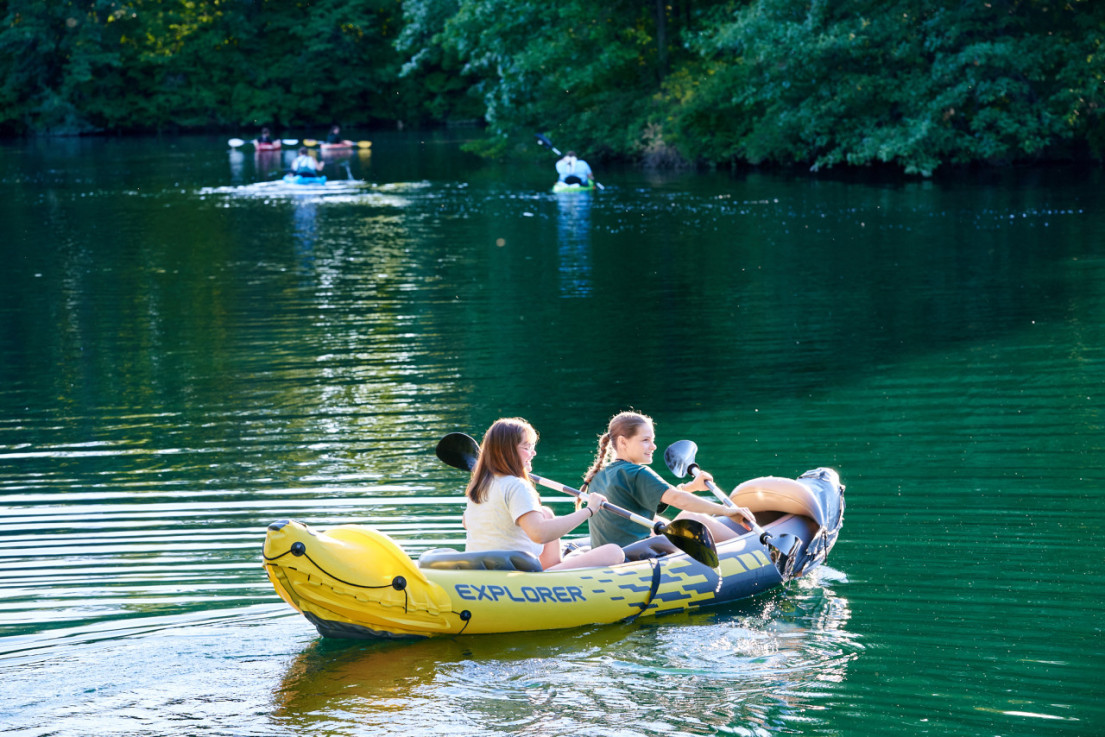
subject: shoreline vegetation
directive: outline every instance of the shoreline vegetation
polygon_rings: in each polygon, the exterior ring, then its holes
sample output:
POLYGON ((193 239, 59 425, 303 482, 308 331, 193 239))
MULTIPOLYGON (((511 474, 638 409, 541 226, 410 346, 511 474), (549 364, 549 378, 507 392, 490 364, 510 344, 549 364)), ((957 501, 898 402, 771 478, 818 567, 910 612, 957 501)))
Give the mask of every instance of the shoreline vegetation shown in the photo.
POLYGON ((348 129, 479 125, 488 133, 468 148, 486 157, 509 158, 531 150, 533 132, 545 132, 601 161, 628 161, 657 168, 767 166, 810 170, 890 169, 908 175, 930 176, 940 168, 1071 162, 1099 165, 1105 160, 1105 3, 1088 0, 897 1, 675 0, 654 3, 504 0, 199 0, 167 4, 157 0, 0 0, 0 137, 247 131, 320 128, 336 121, 348 129))

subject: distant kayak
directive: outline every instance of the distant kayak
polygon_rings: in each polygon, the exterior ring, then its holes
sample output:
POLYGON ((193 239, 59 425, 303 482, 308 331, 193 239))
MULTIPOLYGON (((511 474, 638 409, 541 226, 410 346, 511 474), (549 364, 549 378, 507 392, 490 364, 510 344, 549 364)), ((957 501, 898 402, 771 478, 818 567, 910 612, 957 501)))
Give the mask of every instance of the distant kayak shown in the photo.
POLYGON ((227 141, 230 148, 234 149, 251 146, 257 151, 264 151, 281 150, 283 145, 294 146, 298 143, 298 139, 290 139, 274 140, 270 142, 261 142, 255 139, 251 140, 246 140, 239 138, 232 138, 227 141))
POLYGON ((559 181, 554 184, 553 191, 555 193, 571 193, 592 191, 595 189, 595 185, 593 181, 590 181, 586 184, 569 184, 559 181))
POLYGON ((313 139, 304 139, 303 144, 310 148, 318 147, 323 152, 342 152, 354 149, 366 150, 371 148, 372 144, 370 140, 353 141, 351 140, 344 140, 332 143, 313 139))
POLYGON ((325 175, 315 176, 306 176, 289 173, 282 178, 285 183, 304 186, 314 186, 325 185, 327 178, 325 175))

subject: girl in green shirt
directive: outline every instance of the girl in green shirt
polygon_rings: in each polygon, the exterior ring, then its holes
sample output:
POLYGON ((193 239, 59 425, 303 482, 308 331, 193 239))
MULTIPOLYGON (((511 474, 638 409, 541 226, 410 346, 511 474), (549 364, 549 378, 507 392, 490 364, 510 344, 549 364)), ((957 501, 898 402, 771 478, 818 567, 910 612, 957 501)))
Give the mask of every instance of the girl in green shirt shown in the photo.
MULTIPOLYGON (((601 436, 595 461, 584 477, 583 490, 600 493, 612 504, 651 519, 669 505, 684 510, 677 517, 698 520, 708 527, 716 542, 736 537, 739 533, 714 517, 719 516, 755 521, 752 513, 745 507, 730 508, 701 498, 690 492, 709 490, 705 482, 712 481, 712 476, 704 471, 689 484, 673 487, 648 466, 657 447, 652 418, 635 412, 622 412, 611 419, 606 433, 601 436)), ((590 522, 591 545, 595 547, 609 543, 624 546, 649 536, 646 528, 601 509, 590 522)))

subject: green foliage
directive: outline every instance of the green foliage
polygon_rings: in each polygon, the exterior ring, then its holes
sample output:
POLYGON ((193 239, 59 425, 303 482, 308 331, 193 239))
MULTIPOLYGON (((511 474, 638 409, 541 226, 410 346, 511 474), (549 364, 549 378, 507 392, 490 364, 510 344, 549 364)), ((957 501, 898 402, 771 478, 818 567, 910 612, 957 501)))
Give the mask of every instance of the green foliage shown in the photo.
POLYGON ((480 80, 473 74, 466 72, 460 59, 453 49, 445 47, 444 34, 446 24, 458 11, 458 0, 403 0, 403 26, 394 46, 406 60, 400 71, 400 79, 407 84, 408 99, 415 104, 418 118, 436 121, 468 121, 482 119, 484 112, 481 99, 469 92, 480 80))
POLYGON ((1037 157, 1074 141, 1100 137, 1102 90, 1101 30, 1105 27, 1105 5, 1085 0, 1065 3, 1036 0, 981 3, 911 2, 815 2, 798 5, 787 0, 763 0, 717 10, 710 28, 692 37, 693 46, 715 67, 700 85, 670 85, 666 91, 675 138, 694 155, 715 160, 723 155, 755 162, 808 163, 815 169, 843 164, 894 163, 909 173, 929 174, 943 163, 1004 162, 1037 157), (731 131, 699 149, 692 143, 723 116, 738 122, 731 131))
POLYGON ((308 129, 339 121, 348 127, 397 120, 420 123, 483 119, 490 133, 480 149, 490 156, 532 150, 532 133, 542 131, 592 157, 635 157, 652 164, 751 162, 826 167, 887 164, 926 175, 946 164, 1105 155, 1105 3, 1092 0, 803 0, 614 0, 601 4, 576 0, 79 0, 0 0, 0 134, 14 134, 231 127, 246 135, 262 125, 308 129))
POLYGON ((399 0, 103 0, 42 3, 38 0, 9 0, 1 6, 0 45, 0 131, 11 133, 151 129, 273 124, 324 125, 335 120, 353 124, 400 117, 407 111, 397 93, 400 56, 393 46, 401 25, 399 0))
POLYGON ((491 142, 491 151, 502 151, 507 140, 531 142, 533 131, 547 131, 590 152, 622 154, 634 147, 661 74, 654 5, 630 2, 594 3, 581 0, 564 0, 554 3, 537 3, 526 0, 459 0, 456 13, 446 22, 437 42, 464 62, 463 70, 479 80, 473 87, 485 108, 485 117, 496 139, 491 142))
POLYGON ((81 86, 94 79, 98 71, 116 69, 121 62, 118 52, 113 50, 98 21, 106 3, 41 3, 30 0, 13 0, 4 4, 3 31, 0 35, 0 125, 20 132, 30 127, 61 132, 81 132, 91 127, 82 118, 80 107, 81 86))

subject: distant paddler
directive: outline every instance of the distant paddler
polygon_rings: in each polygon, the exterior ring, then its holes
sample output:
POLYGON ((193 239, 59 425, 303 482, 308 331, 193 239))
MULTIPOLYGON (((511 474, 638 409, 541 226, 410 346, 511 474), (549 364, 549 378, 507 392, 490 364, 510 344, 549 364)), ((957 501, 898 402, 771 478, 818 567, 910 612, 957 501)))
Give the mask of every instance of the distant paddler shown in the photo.
POLYGON ((262 127, 259 136, 253 142, 256 150, 272 150, 281 148, 281 141, 278 139, 274 139, 268 127, 262 127))
POLYGON ((317 160, 310 155, 309 149, 305 147, 301 147, 296 158, 292 161, 291 168, 292 174, 302 177, 318 177, 324 166, 324 162, 317 160))
POLYGON ((370 148, 372 144, 369 140, 354 141, 344 138, 342 134, 340 125, 335 123, 331 127, 326 140, 320 141, 313 139, 305 139, 303 144, 309 147, 319 147, 323 152, 338 151, 344 151, 356 148, 362 150, 366 150, 370 148))
POLYGON ((556 170, 558 174, 558 181, 568 185, 576 184, 582 186, 589 186, 593 180, 593 173, 588 163, 578 157, 574 151, 570 151, 556 162, 556 170))

